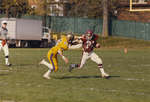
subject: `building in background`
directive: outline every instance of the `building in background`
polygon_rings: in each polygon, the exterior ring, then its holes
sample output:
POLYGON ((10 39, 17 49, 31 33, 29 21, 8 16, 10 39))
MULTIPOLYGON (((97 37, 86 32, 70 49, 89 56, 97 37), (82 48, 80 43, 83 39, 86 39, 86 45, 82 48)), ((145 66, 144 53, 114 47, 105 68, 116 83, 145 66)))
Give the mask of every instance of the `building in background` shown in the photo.
POLYGON ((38 0, 28 0, 28 4, 32 7, 30 8, 37 8, 38 2, 41 2, 38 0))
POLYGON ((148 0, 133 0, 133 3, 136 4, 147 4, 148 0))
POLYGON ((33 8, 39 12, 36 13, 40 12, 38 13, 43 12, 41 10, 43 9, 41 9, 43 4, 44 6, 45 4, 46 8, 44 7, 42 8, 46 9, 46 14, 50 16, 65 16, 66 12, 65 9, 66 11, 67 0, 44 0, 46 1, 42 0, 42 3, 41 0, 28 0, 29 5, 33 8))
MULTIPOLYGON (((119 3, 118 7, 116 11, 117 11, 116 13, 117 19, 122 20, 129 20, 143 22, 150 22, 150 11, 139 11, 133 12, 129 11, 130 7, 129 4, 130 6, 130 0, 120 0, 119 3)), ((133 4, 133 8, 139 9, 143 9, 147 8, 145 9, 150 9, 150 0, 132 0, 134 5, 133 4)))
POLYGON ((63 3, 64 5, 64 0, 55 0, 51 2, 49 6, 48 4, 48 8, 50 11, 49 15, 52 16, 64 16, 64 12, 63 14, 64 10, 64 9, 63 5, 64 7, 63 3))

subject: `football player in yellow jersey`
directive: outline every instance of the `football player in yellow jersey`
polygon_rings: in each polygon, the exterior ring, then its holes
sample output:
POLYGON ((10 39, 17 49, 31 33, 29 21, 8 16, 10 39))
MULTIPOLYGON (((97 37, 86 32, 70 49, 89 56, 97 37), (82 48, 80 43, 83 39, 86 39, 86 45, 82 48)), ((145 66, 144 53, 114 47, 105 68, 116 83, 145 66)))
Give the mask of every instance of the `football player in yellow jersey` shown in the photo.
POLYGON ((52 71, 57 72, 58 68, 57 55, 59 54, 65 62, 67 64, 68 63, 68 59, 63 55, 63 51, 68 49, 70 43, 73 37, 74 36, 68 35, 67 36, 63 36, 60 40, 58 40, 57 44, 49 50, 47 56, 50 63, 46 62, 44 59, 38 64, 43 64, 47 66, 49 69, 43 76, 44 78, 49 79, 50 79, 50 74, 52 71))

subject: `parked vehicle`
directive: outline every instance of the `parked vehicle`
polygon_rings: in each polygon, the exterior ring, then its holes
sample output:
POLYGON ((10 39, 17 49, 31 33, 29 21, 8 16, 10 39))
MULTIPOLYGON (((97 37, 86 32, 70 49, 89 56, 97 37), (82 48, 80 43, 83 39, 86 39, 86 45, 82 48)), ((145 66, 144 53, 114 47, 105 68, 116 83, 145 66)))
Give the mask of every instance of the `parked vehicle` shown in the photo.
POLYGON ((41 37, 42 40, 41 47, 48 47, 48 45, 51 41, 51 34, 50 36, 51 30, 47 27, 43 27, 42 30, 42 39, 41 37))
POLYGON ((43 29, 42 25, 42 21, 41 20, 25 19, 9 18, 1 18, 0 21, 6 20, 7 21, 8 37, 10 46, 15 47, 48 47, 48 43, 50 40, 50 34, 48 30, 49 30, 49 29, 45 27, 43 29))

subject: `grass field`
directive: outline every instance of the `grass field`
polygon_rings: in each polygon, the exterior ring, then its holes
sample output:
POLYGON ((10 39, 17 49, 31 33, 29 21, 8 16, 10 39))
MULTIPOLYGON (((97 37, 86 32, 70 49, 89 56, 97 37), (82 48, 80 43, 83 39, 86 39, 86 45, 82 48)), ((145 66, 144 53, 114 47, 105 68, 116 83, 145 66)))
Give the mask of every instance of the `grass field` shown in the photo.
MULTIPOLYGON (((100 74, 96 64, 89 60, 86 64, 83 69, 79 70, 75 70, 71 73, 68 72, 68 65, 64 64, 64 63, 59 57, 59 66, 60 68, 58 72, 52 74, 52 80, 45 80, 42 76, 48 68, 42 65, 38 65, 38 63, 42 58, 46 58, 46 56, 48 49, 22 49, 18 48, 16 49, 10 49, 11 55, 10 60, 13 65, 10 69, 4 65, 4 61, 2 53, 0 53, 0 102, 150 102, 150 49, 129 49, 127 54, 124 54, 123 49, 99 49, 95 51, 103 60, 105 70, 111 75, 110 79, 104 79, 100 77, 100 74)), ((70 63, 80 63, 81 50, 71 50, 64 53, 69 59, 70 63)))

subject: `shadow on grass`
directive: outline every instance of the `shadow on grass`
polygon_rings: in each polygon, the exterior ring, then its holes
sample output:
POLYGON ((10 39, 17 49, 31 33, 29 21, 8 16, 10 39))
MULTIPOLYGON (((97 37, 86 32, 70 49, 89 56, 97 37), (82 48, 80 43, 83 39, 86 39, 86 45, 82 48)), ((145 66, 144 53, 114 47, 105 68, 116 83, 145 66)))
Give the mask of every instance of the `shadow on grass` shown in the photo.
MULTIPOLYGON (((55 77, 55 79, 80 79, 93 78, 103 78, 100 76, 64 76, 62 77, 55 77)), ((110 77, 106 78, 107 79, 121 77, 119 76, 108 76, 110 77)))
POLYGON ((1 76, 5 76, 10 75, 8 73, 6 74, 7 73, 3 74, 5 73, 1 74, 0 75, 1 76))
POLYGON ((35 64, 13 64, 12 66, 14 67, 19 66, 33 66, 35 64))

